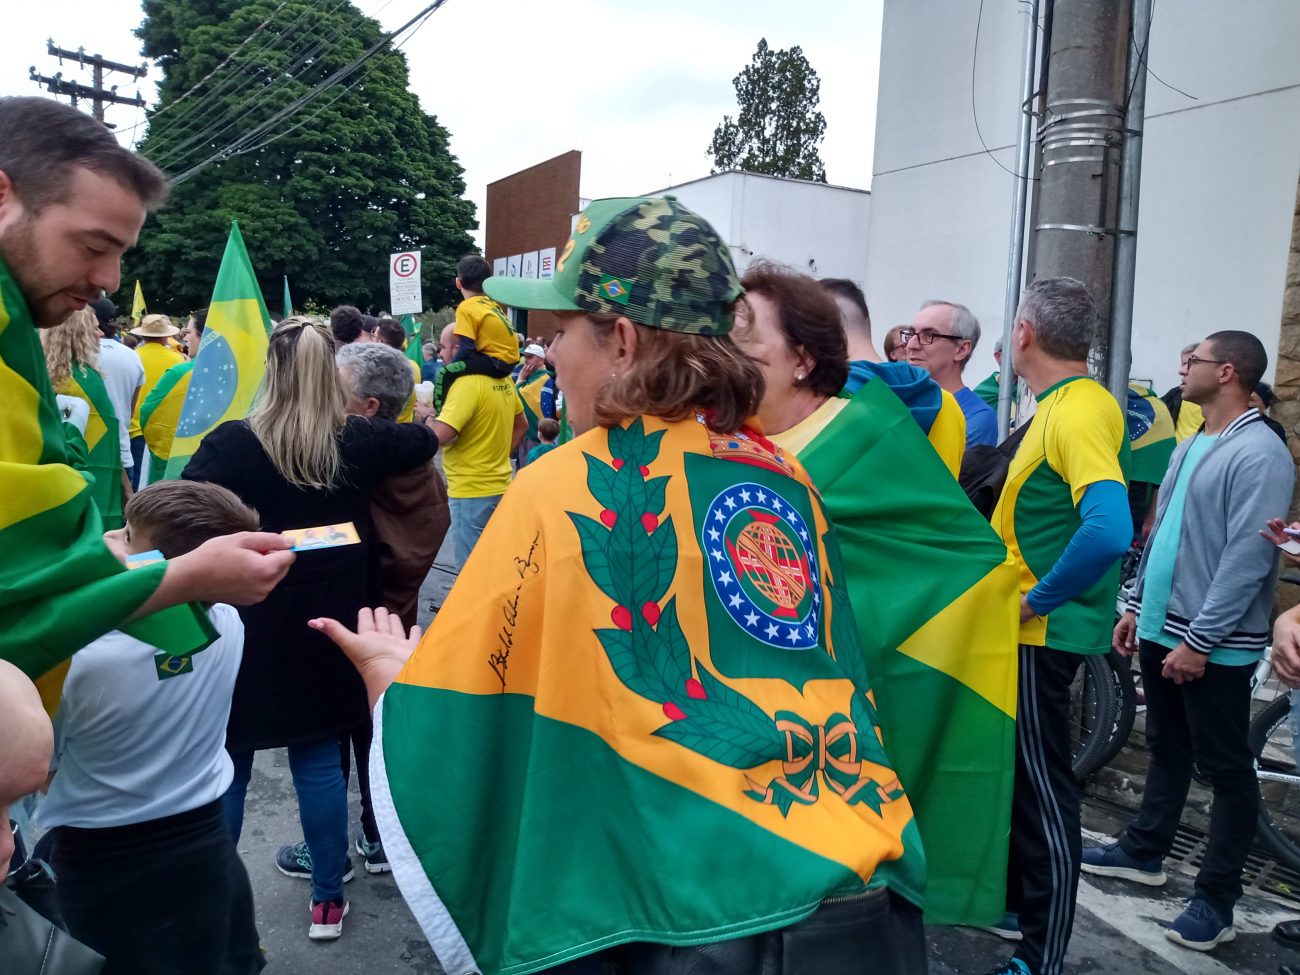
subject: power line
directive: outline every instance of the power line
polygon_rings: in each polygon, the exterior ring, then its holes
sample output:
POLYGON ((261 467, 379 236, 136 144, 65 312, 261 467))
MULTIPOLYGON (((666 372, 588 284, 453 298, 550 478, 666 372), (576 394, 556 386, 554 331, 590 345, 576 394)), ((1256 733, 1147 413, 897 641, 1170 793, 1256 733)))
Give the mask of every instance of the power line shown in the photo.
MULTIPOLYGON (((980 31, 984 6, 984 0, 980 0, 975 31, 974 44, 972 57, 970 90, 971 94, 971 111, 976 133, 985 154, 1001 169, 1016 178, 1031 181, 1037 181, 1036 177, 1023 176, 1008 168, 997 159, 987 145, 980 128, 976 106, 975 79, 979 45, 980 31)), ((1022 112, 1028 111, 1028 105, 1021 105, 1022 112)))
MULTIPOLYGON (((338 0, 333 7, 324 12, 307 9, 266 45, 249 53, 240 67, 248 70, 237 70, 207 95, 189 115, 173 116, 160 145, 153 149, 150 156, 158 165, 165 165, 180 162, 192 147, 216 137, 244 118, 250 109, 261 106, 274 92, 263 75, 271 56, 290 49, 299 29, 298 25, 312 12, 323 17, 335 13, 350 0, 338 0)), ((313 40, 289 65, 275 71, 290 76, 341 35, 341 29, 337 27, 329 37, 313 40)))
POLYGON ((393 40, 419 22, 425 19, 444 4, 447 0, 434 0, 400 27, 386 35, 355 59, 336 71, 323 81, 260 124, 255 126, 233 143, 172 179, 173 186, 183 183, 209 165, 237 153, 280 122, 289 117, 318 97, 326 90, 351 74, 393 40))

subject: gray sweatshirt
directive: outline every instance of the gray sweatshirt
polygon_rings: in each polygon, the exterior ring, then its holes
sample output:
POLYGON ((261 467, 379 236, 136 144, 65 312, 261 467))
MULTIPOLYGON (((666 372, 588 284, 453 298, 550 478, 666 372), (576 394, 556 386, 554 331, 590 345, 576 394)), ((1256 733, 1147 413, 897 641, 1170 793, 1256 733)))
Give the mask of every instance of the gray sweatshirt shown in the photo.
MULTIPOLYGON (((1268 518, 1285 516, 1291 501, 1295 472, 1290 453, 1253 407, 1229 424, 1196 466, 1188 484, 1170 597, 1164 630, 1185 641, 1192 650, 1208 654, 1215 646, 1260 653, 1269 642, 1271 613, 1278 566, 1277 548, 1258 534, 1268 518)), ((1160 529, 1183 460, 1191 441, 1189 437, 1175 449, 1161 487, 1152 539, 1160 529)), ((1149 544, 1126 594, 1126 610, 1139 613, 1150 549, 1149 544)))

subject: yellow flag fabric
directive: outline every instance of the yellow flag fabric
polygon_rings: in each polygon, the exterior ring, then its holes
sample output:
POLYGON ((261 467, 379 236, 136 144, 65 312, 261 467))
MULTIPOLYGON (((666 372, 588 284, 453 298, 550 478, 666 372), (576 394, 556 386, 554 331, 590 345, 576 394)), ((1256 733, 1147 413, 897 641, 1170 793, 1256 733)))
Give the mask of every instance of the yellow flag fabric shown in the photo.
POLYGON ((217 279, 200 348, 194 364, 171 449, 166 478, 178 479, 205 435, 225 421, 244 419, 249 413, 264 373, 271 321, 236 221, 232 226, 217 279))
POLYGON ((102 542, 103 524, 94 503, 89 479, 71 466, 73 459, 29 309, 6 266, 0 261, 0 392, 6 407, 0 411, 0 603, 0 656, 36 679, 109 630, 120 629, 167 652, 188 653, 207 645, 215 635, 203 612, 194 606, 175 607, 134 622, 126 622, 156 591, 166 569, 165 562, 128 572, 102 542))
POLYGON ((138 326, 145 314, 148 314, 147 304, 145 300, 139 279, 135 283, 131 316, 132 321, 134 325, 138 326))
POLYGON ((375 798, 386 849, 400 885, 449 975, 473 971, 523 975, 625 941, 697 944, 784 926, 813 912, 823 899, 885 886, 918 904, 925 867, 908 802, 882 744, 834 536, 799 464, 754 434, 717 435, 697 417, 672 423, 650 418, 584 434, 525 469, 507 491, 428 633, 377 709, 375 798), (581 838, 582 856, 554 840, 556 830, 581 838))

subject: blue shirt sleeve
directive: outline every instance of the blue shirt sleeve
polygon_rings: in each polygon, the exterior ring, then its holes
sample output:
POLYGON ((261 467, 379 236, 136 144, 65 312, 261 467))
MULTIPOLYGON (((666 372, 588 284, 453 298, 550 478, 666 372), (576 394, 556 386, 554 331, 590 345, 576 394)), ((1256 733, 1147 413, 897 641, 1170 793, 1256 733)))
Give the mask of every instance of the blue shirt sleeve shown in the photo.
POLYGON ((1095 584, 1131 544, 1133 535, 1127 495, 1124 485, 1114 481, 1100 481, 1087 487, 1079 504, 1082 523, 1063 552, 1047 575, 1032 588, 1026 597, 1030 607, 1039 616, 1047 615, 1095 584))

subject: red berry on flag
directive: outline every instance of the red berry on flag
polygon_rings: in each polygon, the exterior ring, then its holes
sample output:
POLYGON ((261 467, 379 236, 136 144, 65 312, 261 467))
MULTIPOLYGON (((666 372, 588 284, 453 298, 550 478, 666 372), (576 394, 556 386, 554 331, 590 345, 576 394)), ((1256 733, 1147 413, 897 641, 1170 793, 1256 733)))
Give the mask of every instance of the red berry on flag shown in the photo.
POLYGON ((660 616, 660 609, 657 603, 652 601, 647 601, 642 607, 642 613, 643 617, 649 625, 654 626, 658 623, 660 616))
POLYGON ((686 715, 674 702, 668 702, 663 705, 663 710, 666 716, 672 720, 677 721, 685 719, 686 715))
POLYGON ((686 682, 686 690, 689 697, 696 700, 705 700, 707 696, 700 682, 694 678, 689 678, 686 682))
POLYGON ((611 612, 611 621, 620 629, 626 631, 630 631, 632 624, 632 619, 631 614, 628 608, 624 606, 616 606, 611 612))
POLYGON ((624 464, 624 460, 621 458, 613 458, 611 463, 615 470, 620 470, 624 464))
POLYGON ((641 517, 641 522, 645 530, 648 534, 653 533, 658 526, 659 522, 658 518, 654 513, 646 512, 641 517))
POLYGON ((609 509, 603 509, 600 514, 600 521, 608 528, 613 528, 618 518, 617 513, 609 509))
POLYGON ((639 469, 642 476, 645 477, 649 475, 649 470, 647 466, 641 465, 639 469))

